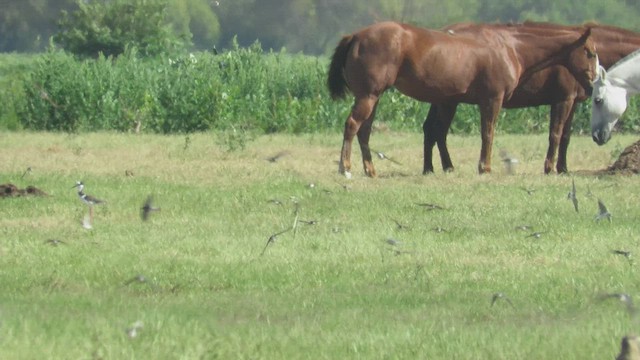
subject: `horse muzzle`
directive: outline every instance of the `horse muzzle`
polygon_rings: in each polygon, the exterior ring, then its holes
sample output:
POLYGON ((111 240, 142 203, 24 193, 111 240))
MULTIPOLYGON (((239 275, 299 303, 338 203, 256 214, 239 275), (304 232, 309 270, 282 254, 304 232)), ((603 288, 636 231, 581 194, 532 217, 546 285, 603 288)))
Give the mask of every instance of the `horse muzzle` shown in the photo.
POLYGON ((597 131, 593 131, 592 135, 593 141, 597 143, 599 146, 603 145, 609 141, 610 137, 610 132, 603 130, 595 130, 597 131))

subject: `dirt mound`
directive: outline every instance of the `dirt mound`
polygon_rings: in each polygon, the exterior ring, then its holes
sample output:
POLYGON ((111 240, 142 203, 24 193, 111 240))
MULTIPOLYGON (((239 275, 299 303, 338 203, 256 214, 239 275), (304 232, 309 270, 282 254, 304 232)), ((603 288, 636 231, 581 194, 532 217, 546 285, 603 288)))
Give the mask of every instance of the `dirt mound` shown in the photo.
POLYGON ((601 171, 606 174, 640 174, 640 141, 638 141, 625 148, 617 160, 608 169, 601 171))
POLYGON ((34 196, 48 196, 47 193, 31 185, 28 186, 24 189, 20 189, 16 186, 10 183, 5 184, 0 184, 0 198, 5 197, 15 197, 31 195, 34 196))

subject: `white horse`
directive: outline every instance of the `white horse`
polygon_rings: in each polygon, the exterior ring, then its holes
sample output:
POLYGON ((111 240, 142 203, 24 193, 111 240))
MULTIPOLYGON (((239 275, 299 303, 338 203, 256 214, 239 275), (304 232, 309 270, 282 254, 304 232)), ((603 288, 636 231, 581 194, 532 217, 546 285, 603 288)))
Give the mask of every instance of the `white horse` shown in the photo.
POLYGON ((633 95, 640 93, 640 50, 636 50, 616 63, 607 70, 598 65, 598 73, 593 85, 592 102, 591 128, 593 140, 599 145, 605 144, 611 138, 611 132, 619 118, 626 110, 629 98, 633 95))

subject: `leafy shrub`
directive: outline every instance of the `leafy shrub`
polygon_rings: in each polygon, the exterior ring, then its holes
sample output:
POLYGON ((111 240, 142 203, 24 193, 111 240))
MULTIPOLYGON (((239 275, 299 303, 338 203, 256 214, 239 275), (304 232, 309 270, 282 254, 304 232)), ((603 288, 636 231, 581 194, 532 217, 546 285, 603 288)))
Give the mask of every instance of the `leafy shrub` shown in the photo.
MULTIPOLYGON (((185 133, 214 130, 223 132, 220 142, 233 149, 243 147, 238 136, 253 136, 258 133, 304 133, 342 130, 353 100, 331 101, 326 86, 327 59, 283 52, 263 51, 259 43, 243 49, 235 44, 228 51, 218 54, 203 52, 179 56, 140 57, 135 48, 131 48, 117 58, 100 56, 96 59, 79 60, 62 51, 52 51, 32 58, 28 72, 0 90, 0 98, 5 105, 0 108, 0 117, 7 128, 73 132, 107 130, 124 132, 137 131, 160 133, 185 133)), ((396 130, 420 131, 430 105, 406 97, 393 88, 382 96, 376 118, 396 130)), ((520 133, 547 133, 549 124, 549 106, 534 108, 503 110, 497 124, 497 132, 520 133)), ((450 132, 461 134, 479 134, 480 118, 476 105, 460 104, 450 132)), ((640 98, 633 98, 619 126, 624 131, 638 131, 640 98)), ((590 134, 590 104, 585 102, 579 105, 573 121, 574 132, 590 134)))
POLYGON ((144 56, 153 56, 166 53, 173 53, 178 50, 184 49, 191 35, 178 36, 166 19, 166 1, 160 0, 114 0, 112 1, 77 1, 78 9, 70 13, 63 11, 59 26, 61 30, 55 35, 55 41, 67 50, 75 54, 90 57, 96 57, 101 54, 107 57, 121 55, 128 47, 136 47, 144 56))

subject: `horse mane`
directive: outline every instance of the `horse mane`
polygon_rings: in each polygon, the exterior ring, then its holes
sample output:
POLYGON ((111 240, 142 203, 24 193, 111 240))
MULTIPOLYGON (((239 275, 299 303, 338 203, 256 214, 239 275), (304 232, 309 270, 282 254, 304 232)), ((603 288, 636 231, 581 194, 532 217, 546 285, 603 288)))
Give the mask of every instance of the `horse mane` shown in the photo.
POLYGON ((610 72, 616 68, 620 67, 634 58, 640 54, 640 49, 638 49, 624 57, 608 69, 607 68, 607 72, 610 72))

